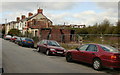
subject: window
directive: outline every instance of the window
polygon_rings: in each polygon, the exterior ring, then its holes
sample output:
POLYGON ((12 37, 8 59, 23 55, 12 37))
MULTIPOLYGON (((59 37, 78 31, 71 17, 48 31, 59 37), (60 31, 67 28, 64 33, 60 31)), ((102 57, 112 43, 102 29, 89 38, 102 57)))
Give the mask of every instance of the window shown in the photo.
POLYGON ((86 51, 88 51, 97 52, 97 48, 96 45, 89 45, 89 46, 86 51))
POLYGON ((110 50, 104 47, 102 47, 103 50, 109 52, 110 52, 110 50))
POLYGON ((40 44, 44 44, 44 40, 43 39, 40 43, 40 44))
POLYGON ((44 40, 41 41, 37 43, 39 44, 39 45, 44 43, 44 40))
POLYGON ((40 45, 42 41, 41 41, 36 44, 40 45))
POLYGON ((37 36, 37 31, 35 31, 35 36, 37 36))
POLYGON ((60 47, 60 45, 55 41, 47 41, 47 44, 51 46, 56 46, 60 47))
POLYGON ((45 40, 43 40, 43 44, 47 44, 47 41, 45 40))
POLYGON ((111 46, 107 45, 100 45, 103 50, 109 52, 120 52, 119 50, 111 46))
POLYGON ((89 45, 87 44, 85 45, 83 45, 79 47, 79 50, 84 51, 86 50, 89 45))

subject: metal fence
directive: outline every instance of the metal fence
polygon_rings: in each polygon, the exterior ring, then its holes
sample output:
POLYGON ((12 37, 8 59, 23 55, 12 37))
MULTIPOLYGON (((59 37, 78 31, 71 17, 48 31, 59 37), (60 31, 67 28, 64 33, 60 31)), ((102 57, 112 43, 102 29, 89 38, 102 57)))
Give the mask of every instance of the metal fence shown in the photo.
POLYGON ((72 43, 76 44, 74 43, 79 44, 93 43, 106 44, 111 45, 117 47, 119 47, 120 49, 120 35, 118 34, 63 34, 65 35, 61 34, 59 34, 53 35, 55 34, 51 34, 48 36, 41 36, 41 40, 44 39, 55 40, 61 43, 65 43, 70 44, 68 43, 72 43))

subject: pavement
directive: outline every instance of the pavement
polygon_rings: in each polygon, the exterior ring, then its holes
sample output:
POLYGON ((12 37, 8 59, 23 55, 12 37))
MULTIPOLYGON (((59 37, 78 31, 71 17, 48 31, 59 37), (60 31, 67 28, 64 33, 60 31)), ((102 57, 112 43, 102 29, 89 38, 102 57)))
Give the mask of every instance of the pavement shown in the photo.
POLYGON ((0 73, 2 73, 2 39, 0 37, 0 73))
POLYGON ((57 56, 46 56, 45 54, 41 53, 39 53, 33 48, 22 47, 15 44, 11 42, 4 40, 2 40, 2 51, 3 49, 2 55, 3 61, 2 61, 3 63, 4 73, 102 73, 109 74, 116 73, 120 73, 120 71, 116 70, 105 69, 102 71, 97 71, 93 70, 93 69, 90 65, 79 62, 71 62, 73 63, 66 62, 65 57, 57 56))

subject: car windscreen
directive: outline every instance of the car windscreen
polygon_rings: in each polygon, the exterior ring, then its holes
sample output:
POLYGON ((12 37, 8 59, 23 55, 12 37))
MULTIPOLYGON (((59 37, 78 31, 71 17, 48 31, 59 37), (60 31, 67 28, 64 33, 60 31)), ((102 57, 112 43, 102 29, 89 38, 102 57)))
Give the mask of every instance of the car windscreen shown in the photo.
POLYGON ((111 52, 118 52, 119 54, 120 51, 118 49, 108 45, 101 45, 101 47, 104 51, 111 52))
POLYGON ((47 44, 51 46, 56 46, 60 47, 60 45, 55 41, 47 41, 47 44))

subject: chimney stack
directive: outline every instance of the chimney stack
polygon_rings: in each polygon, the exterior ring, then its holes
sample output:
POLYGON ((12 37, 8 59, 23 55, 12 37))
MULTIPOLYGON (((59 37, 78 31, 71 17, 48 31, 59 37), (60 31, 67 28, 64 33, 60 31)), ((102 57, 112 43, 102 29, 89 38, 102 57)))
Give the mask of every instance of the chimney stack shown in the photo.
POLYGON ((20 21, 20 17, 17 17, 16 20, 19 21, 20 21))
POLYGON ((37 13, 41 13, 42 14, 43 13, 43 9, 40 9, 40 7, 37 11, 37 13))
POLYGON ((28 17, 33 15, 33 13, 29 12, 28 15, 28 17))
POLYGON ((22 14, 21 19, 25 19, 26 18, 24 14, 23 16, 22 14))

